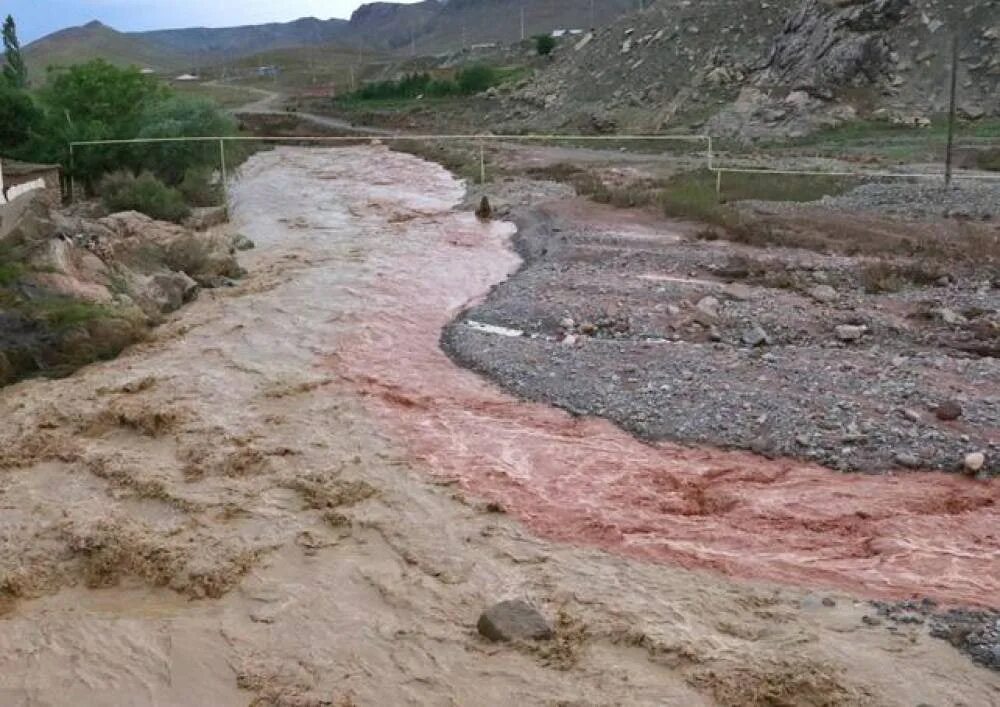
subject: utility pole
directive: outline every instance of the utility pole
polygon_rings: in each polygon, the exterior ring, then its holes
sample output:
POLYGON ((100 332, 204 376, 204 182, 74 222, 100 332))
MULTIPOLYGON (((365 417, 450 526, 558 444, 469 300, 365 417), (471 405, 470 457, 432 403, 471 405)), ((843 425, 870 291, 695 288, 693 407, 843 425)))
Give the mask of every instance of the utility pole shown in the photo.
POLYGON ((945 186, 950 186, 952 179, 952 157, 954 138, 954 130, 956 114, 956 99, 958 64, 958 31, 953 35, 951 65, 949 105, 945 170, 945 186))
POLYGON ((525 11, 522 3, 520 10, 520 37, 522 42, 524 41, 526 36, 525 29, 525 11))
POLYGON ((595 14, 595 0, 590 0, 590 27, 592 30, 596 27, 595 14))

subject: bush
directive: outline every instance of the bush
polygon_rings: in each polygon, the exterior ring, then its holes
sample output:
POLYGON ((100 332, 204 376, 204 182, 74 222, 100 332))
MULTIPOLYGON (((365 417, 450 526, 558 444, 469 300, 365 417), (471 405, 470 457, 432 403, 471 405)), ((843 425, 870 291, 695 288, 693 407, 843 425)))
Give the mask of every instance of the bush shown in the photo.
POLYGON ((546 34, 536 36, 536 49, 539 56, 549 56, 556 47, 556 39, 550 35, 546 34))
POLYGON ((458 72, 456 79, 459 91, 464 94, 472 94, 484 91, 494 85, 498 82, 497 72, 491 67, 484 65, 475 65, 458 72))
POLYGON ((137 177, 130 172, 117 172, 105 176, 101 181, 98 190, 106 207, 113 212, 132 210, 141 212, 154 219, 180 222, 190 214, 190 210, 179 190, 167 186, 153 175, 145 171, 137 177))
MULTIPOLYGON (((235 135, 235 123, 208 99, 174 96, 150 104, 142 114, 138 138, 208 137, 235 135)), ((219 144, 214 141, 200 142, 169 142, 141 145, 134 150, 139 163, 139 168, 150 171, 170 185, 179 185, 192 168, 214 168, 220 164, 219 144)), ((228 158, 232 161, 234 157, 229 151, 228 158)))
POLYGON ((222 203, 222 194, 220 186, 212 181, 212 170, 206 167, 194 167, 187 170, 178 188, 186 201, 190 206, 203 207, 216 206, 222 203))

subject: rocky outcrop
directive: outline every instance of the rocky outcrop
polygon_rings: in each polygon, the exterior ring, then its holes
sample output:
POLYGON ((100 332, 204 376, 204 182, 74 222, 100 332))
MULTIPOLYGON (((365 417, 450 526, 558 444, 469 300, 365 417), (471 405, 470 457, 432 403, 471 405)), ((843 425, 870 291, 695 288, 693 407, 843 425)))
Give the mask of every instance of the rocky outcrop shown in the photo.
POLYGON ((962 0, 951 4, 938 0, 739 0, 727 3, 692 3, 681 0, 662 0, 650 8, 575 42, 560 45, 551 66, 498 102, 496 117, 508 129, 569 129, 592 132, 704 129, 715 135, 744 139, 797 136, 858 118, 881 119, 922 128, 947 108, 951 38, 957 32, 960 39, 958 108, 960 117, 973 122, 1000 113, 1000 1, 962 0))
POLYGON ((235 248, 229 236, 215 232, 194 232, 174 224, 156 221, 133 211, 98 218, 53 211, 39 198, 21 210, 0 239, 0 385, 31 374, 62 374, 93 360, 116 355, 124 347, 137 340, 170 313, 196 297, 200 288, 227 284, 244 273, 234 258, 235 248))
POLYGON ((802 90, 828 98, 836 88, 852 84, 873 84, 888 75, 892 59, 892 47, 887 33, 899 24, 911 6, 911 0, 838 0, 834 2, 807 0, 786 22, 781 32, 775 37, 764 70, 754 78, 754 85, 766 87, 776 85, 802 90))

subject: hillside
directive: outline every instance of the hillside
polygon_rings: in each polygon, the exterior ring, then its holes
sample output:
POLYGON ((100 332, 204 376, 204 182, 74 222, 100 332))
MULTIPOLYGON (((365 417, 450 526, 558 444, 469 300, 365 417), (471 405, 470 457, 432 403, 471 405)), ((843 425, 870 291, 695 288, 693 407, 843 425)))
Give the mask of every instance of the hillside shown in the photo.
POLYGON ((934 0, 770 0, 766 2, 741 2, 661 0, 644 12, 630 15, 558 52, 552 66, 502 104, 499 118, 512 127, 657 130, 708 126, 712 134, 745 138, 800 135, 858 117, 920 122, 946 110, 951 26, 960 30, 959 109, 968 120, 1000 115, 1000 3, 965 1, 949 4, 934 0))
POLYGON ((119 32, 96 21, 83 26, 70 28, 51 34, 26 46, 24 54, 31 78, 37 83, 44 80, 46 69, 51 66, 66 66, 101 57, 114 65, 149 67, 162 71, 171 71, 185 68, 189 64, 183 55, 156 46, 134 35, 119 32))
POLYGON ((525 35, 529 37, 559 29, 586 29, 606 25, 636 8, 636 0, 538 0, 531 2, 520 0, 451 0, 440 6, 437 14, 425 25, 425 31, 416 37, 417 53, 442 52, 473 44, 514 42, 521 38, 521 12, 523 8, 525 35))
POLYGON ((451 51, 470 44, 515 41, 521 37, 520 13, 523 6, 525 33, 531 35, 563 28, 580 28, 607 23, 636 6, 634 0, 539 0, 528 2, 521 0, 427 0, 410 4, 378 2, 361 5, 348 20, 304 18, 292 22, 217 28, 185 28, 132 33, 120 32, 98 22, 55 32, 26 46, 26 55, 35 78, 40 79, 48 65, 64 65, 99 57, 119 65, 140 65, 163 71, 185 70, 232 63, 239 59, 273 51, 305 47, 330 47, 387 52, 424 54, 451 51))
POLYGON ((278 49, 327 44, 340 38, 348 24, 345 20, 337 19, 321 20, 310 17, 286 23, 274 23, 223 28, 199 28, 175 29, 135 33, 129 36, 165 52, 186 55, 194 63, 208 63, 278 49))

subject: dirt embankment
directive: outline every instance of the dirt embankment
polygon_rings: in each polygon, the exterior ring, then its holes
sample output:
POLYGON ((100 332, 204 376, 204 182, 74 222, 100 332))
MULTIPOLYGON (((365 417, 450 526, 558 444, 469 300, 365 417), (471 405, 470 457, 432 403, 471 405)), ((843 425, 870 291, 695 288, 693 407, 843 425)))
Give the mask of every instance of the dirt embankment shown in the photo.
POLYGON ((714 450, 645 445, 608 423, 517 400, 450 362, 438 346, 440 327, 519 265, 507 244, 512 229, 452 210, 463 188, 441 168, 383 148, 283 149, 251 157, 233 194, 236 225, 259 245, 246 259, 251 276, 237 286, 200 298, 122 358, 84 369, 65 381, 27 381, 0 391, 0 463, 0 580, 6 613, 0 620, 0 694, 12 705, 46 701, 247 704, 511 703, 598 702, 660 705, 827 704, 990 704, 1000 693, 996 674, 973 664, 918 622, 878 626, 875 609, 853 597, 928 592, 945 600, 987 603, 997 594, 989 567, 994 516, 985 504, 946 515, 935 503, 945 498, 981 500, 985 491, 958 477, 928 474, 905 480, 831 474, 828 470, 714 450), (475 632, 483 608, 515 596, 531 599, 556 630, 553 640, 494 645, 475 632), (677 566, 716 567, 749 580, 677 566))

